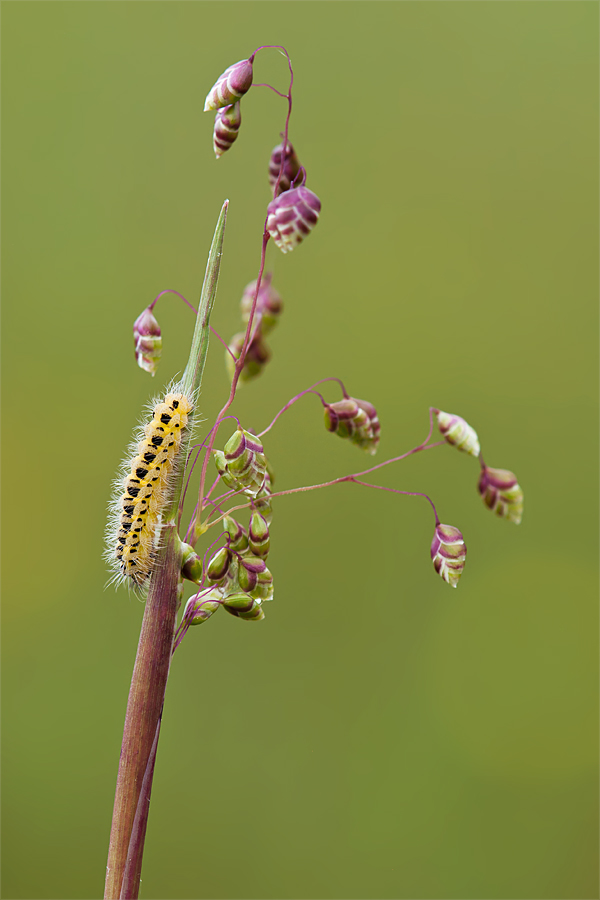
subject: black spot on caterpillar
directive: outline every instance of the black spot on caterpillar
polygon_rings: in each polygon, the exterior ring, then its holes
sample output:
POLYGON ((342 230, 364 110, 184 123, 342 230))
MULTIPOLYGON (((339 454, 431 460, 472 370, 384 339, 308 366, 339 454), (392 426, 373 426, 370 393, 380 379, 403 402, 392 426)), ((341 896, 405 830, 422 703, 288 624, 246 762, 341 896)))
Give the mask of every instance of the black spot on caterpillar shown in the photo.
POLYGON ((106 557, 115 571, 113 580, 128 582, 138 589, 143 586, 151 574, 162 511, 169 495, 171 477, 181 463, 180 452, 193 407, 191 400, 180 392, 171 391, 152 409, 152 418, 143 428, 132 448, 132 456, 124 465, 124 479, 118 483, 118 494, 114 497, 107 540, 108 546, 106 557))

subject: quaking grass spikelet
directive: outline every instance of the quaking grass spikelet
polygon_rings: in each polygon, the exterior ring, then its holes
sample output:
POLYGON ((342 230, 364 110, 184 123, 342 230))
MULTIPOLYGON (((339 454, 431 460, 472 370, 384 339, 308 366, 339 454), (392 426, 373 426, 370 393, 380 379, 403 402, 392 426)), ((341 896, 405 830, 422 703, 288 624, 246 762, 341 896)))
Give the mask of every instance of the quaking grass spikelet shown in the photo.
POLYGON ((142 588, 151 574, 160 533, 161 515, 170 494, 174 477, 179 472, 191 425, 193 400, 175 387, 153 406, 150 422, 144 424, 132 443, 129 457, 123 462, 122 471, 125 477, 117 480, 111 506, 106 539, 107 543, 106 558, 114 572, 112 582, 127 582, 135 588, 142 588))

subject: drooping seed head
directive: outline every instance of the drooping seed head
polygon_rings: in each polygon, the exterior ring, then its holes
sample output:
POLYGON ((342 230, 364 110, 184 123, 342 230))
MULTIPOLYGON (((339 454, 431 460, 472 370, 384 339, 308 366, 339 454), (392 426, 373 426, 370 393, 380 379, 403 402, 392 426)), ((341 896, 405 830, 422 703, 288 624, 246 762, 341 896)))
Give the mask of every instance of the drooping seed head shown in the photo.
POLYGON ((238 573, 238 583, 242 590, 250 593, 256 588, 259 574, 263 573, 266 569, 265 560, 255 556, 245 556, 239 560, 238 573))
MULTIPOLYGON (((271 353, 259 330, 249 345, 246 354, 240 376, 240 381, 246 383, 261 374, 271 357, 271 353)), ((244 343, 245 333, 238 333, 232 339, 229 345, 230 354, 227 350, 224 358, 229 379, 233 380, 236 362, 240 355, 244 343), (232 352, 235 358, 231 357, 232 352)))
POLYGON ((225 485, 236 491, 241 491, 249 497, 255 498, 264 484, 266 473, 266 459, 264 455, 264 449, 259 438, 239 427, 226 444, 223 452, 215 451, 215 463, 225 485))
POLYGON ((252 607, 252 599, 245 591, 234 591, 224 598, 224 605, 230 608, 241 610, 252 607))
POLYGON ((227 547, 223 547, 218 550, 211 558, 207 566, 206 573, 207 580, 216 583, 220 583, 228 576, 233 558, 231 550, 227 547))
POLYGON ((230 549, 239 552, 244 551, 248 546, 248 537, 245 530, 239 522, 230 516, 226 516, 222 522, 223 529, 229 536, 229 545, 230 549))
POLYGON ((348 438, 371 455, 375 454, 379 441, 380 425, 375 407, 367 401, 363 401, 349 397, 332 404, 326 404, 324 409, 325 425, 328 431, 334 432, 343 438, 348 438))
POLYGON ((217 159, 232 146, 239 134, 239 130, 241 125, 241 112, 240 103, 239 101, 231 105, 219 109, 216 114, 213 135, 213 148, 217 159))
POLYGON ((523 512, 524 495, 515 475, 510 471, 483 466, 478 483, 478 489, 486 506, 498 515, 516 524, 520 524, 523 512))
POLYGON ((462 533, 455 527, 449 525, 437 524, 431 547, 431 557, 436 571, 447 583, 456 588, 464 567, 466 558, 466 547, 462 533))
POLYGON ((327 404, 324 408, 325 427, 328 431, 337 433, 342 437, 350 437, 353 432, 353 419, 360 412, 356 401, 351 398, 345 398, 332 404, 327 404))
MULTIPOLYGON (((255 317, 260 315, 260 333, 265 337, 275 326, 283 309, 283 305, 279 293, 271 286, 271 275, 269 274, 262 280, 258 293, 255 311, 255 317)), ((243 321, 248 323, 256 291, 256 280, 246 285, 240 303, 243 321)))
POLYGON ((257 573, 257 580, 255 588, 250 592, 252 597, 260 600, 263 602, 271 601, 274 595, 273 584, 273 576, 267 567, 264 571, 257 573))
POLYGON ((252 84, 253 74, 252 62, 248 59, 237 62, 227 68, 218 79, 207 95, 205 102, 204 111, 217 110, 235 103, 248 91, 252 84))
POLYGON ((203 569, 202 561, 195 551, 193 547, 184 543, 182 550, 182 573, 183 577, 199 585, 202 581, 203 569))
POLYGON ((266 559, 268 555, 270 547, 270 537, 268 524, 265 518, 259 512, 255 511, 251 514, 248 537, 249 543, 249 548, 256 557, 266 559))
POLYGON ((154 376, 162 350, 162 339, 160 327, 149 306, 142 313, 134 322, 133 331, 136 361, 140 367, 154 376))
POLYGON ((283 253, 289 252, 304 240, 317 223, 321 208, 321 203, 317 195, 303 185, 289 190, 282 193, 269 204, 267 211, 267 229, 276 244, 283 253))
POLYGON ((264 612, 261 606, 261 601, 253 598, 247 593, 241 591, 230 594, 223 600, 223 604, 226 611, 235 616, 247 620, 253 620, 258 621, 264 618, 264 612))
POLYGON ((208 593, 202 592, 191 597, 188 601, 186 605, 183 618, 191 625, 203 624, 211 615, 219 609, 222 604, 221 596, 214 590, 208 593))
POLYGON ((272 484, 274 480, 274 475, 272 467, 268 459, 266 461, 266 474, 264 482, 252 506, 253 510, 261 514, 269 527, 272 522, 273 514, 271 498, 272 488, 272 484))
POLYGON ((464 419, 458 416, 435 409, 434 412, 436 416, 440 432, 448 443, 473 456, 478 457, 480 453, 480 445, 477 433, 464 419))
POLYGON ((248 431, 239 426, 224 446, 224 453, 228 468, 238 476, 251 465, 255 465, 260 468, 263 481, 266 474, 266 459, 264 455, 264 448, 259 438, 248 431))
POLYGON ((375 454, 379 443, 381 427, 376 409, 370 402, 358 399, 356 399, 356 403, 367 414, 368 424, 360 435, 357 443, 371 455, 375 454))
POLYGON ((265 483, 259 492, 254 502, 254 509, 259 512, 269 526, 271 524, 273 516, 272 504, 270 495, 271 493, 270 489, 267 489, 266 485, 268 478, 268 474, 265 483))
MULTIPOLYGON (((300 164, 294 149, 289 139, 287 142, 282 174, 277 191, 277 196, 282 193, 290 189, 294 181, 300 170, 300 164)), ((283 142, 273 149, 269 163, 269 183, 274 196, 275 189, 281 168, 283 148, 283 142)))

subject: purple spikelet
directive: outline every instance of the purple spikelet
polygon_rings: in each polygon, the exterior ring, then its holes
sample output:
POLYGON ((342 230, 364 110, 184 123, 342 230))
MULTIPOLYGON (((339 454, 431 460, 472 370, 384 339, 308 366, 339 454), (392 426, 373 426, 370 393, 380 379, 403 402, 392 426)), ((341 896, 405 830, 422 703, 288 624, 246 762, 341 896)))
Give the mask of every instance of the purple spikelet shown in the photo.
POLYGON ((304 240, 317 223, 321 208, 321 203, 317 195, 303 185, 282 193, 269 204, 267 211, 267 229, 271 237, 282 252, 286 253, 292 250, 304 240))
POLYGON ((162 349, 162 340, 160 327, 149 306, 142 313, 134 322, 133 331, 136 361, 140 367, 154 376, 158 362, 160 358, 162 349))
POLYGON ((342 400, 332 404, 325 404, 325 425, 328 430, 336 433, 343 438, 348 438, 371 455, 375 454, 379 441, 380 425, 375 407, 367 401, 362 401, 351 397, 347 397, 342 400))
POLYGON ((254 591, 258 582, 258 576, 267 570, 264 559, 253 556, 245 556, 239 560, 238 580, 239 584, 243 591, 250 593, 254 591))
POLYGON ((522 518, 524 497, 522 489, 518 483, 516 475, 510 471, 488 467, 483 465, 478 484, 478 489, 486 506, 499 516, 503 517, 516 524, 520 524, 522 518))
MULTIPOLYGON (((255 311, 255 315, 260 317, 260 331, 263 336, 267 335, 276 324, 283 309, 283 305, 279 294, 272 286, 270 273, 262 281, 259 289, 255 311)), ((248 323, 254 299, 257 284, 256 280, 251 282, 245 287, 240 303, 243 321, 248 323)))
POLYGON ((218 110, 216 115, 213 136, 213 147, 217 159, 232 146, 238 136, 241 123, 241 105, 239 101, 234 104, 222 108, 218 110))
POLYGON ((459 529, 455 527, 438 523, 431 546, 431 557, 436 571, 447 583, 456 588, 464 567, 466 558, 466 547, 463 536, 459 529))
POLYGON ((368 424, 365 430, 365 437, 367 444, 365 448, 373 455, 376 451, 377 447, 379 443, 381 427, 376 409, 370 402, 356 399, 358 406, 366 413, 368 420, 368 424))
POLYGON ((246 59, 238 62, 227 68, 212 87, 206 98, 204 111, 217 110, 235 103, 248 91, 252 84, 253 74, 252 60, 246 59))
MULTIPOLYGON (((261 374, 271 357, 271 352, 263 339, 260 329, 248 346, 240 378, 240 382, 247 382, 261 374)), ((244 343, 245 333, 237 333, 231 340, 229 347, 230 353, 226 351, 225 360, 226 366, 230 379, 233 379, 236 361, 239 357, 244 343), (234 354, 235 360, 230 354, 234 354)))
MULTIPOLYGON (((282 193, 290 189, 295 179, 300 171, 300 164, 291 142, 287 141, 283 170, 277 191, 277 196, 282 193)), ((283 148, 283 142, 273 149, 269 163, 269 184, 274 197, 275 197, 275 190, 281 167, 283 148)))

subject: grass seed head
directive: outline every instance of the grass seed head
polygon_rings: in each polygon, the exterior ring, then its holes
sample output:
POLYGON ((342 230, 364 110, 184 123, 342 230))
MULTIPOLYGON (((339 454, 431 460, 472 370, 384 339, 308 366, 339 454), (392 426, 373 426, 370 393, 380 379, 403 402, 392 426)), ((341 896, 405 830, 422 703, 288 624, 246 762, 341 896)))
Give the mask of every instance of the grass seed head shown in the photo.
POLYGON ((227 68, 217 80, 206 97, 204 111, 217 110, 235 103, 251 88, 253 77, 253 64, 250 58, 238 62, 227 68))

